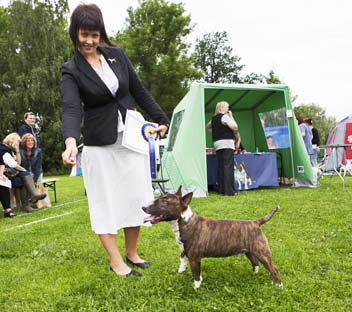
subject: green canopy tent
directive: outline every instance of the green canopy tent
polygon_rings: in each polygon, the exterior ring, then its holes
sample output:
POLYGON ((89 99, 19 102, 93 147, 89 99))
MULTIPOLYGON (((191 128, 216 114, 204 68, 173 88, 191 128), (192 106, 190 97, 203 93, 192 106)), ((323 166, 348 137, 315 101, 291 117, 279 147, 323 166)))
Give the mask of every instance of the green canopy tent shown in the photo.
POLYGON ((162 156, 163 177, 169 179, 165 187, 169 190, 176 190, 181 184, 185 190, 194 191, 196 196, 206 196, 208 191, 206 165, 206 148, 213 147, 211 134, 206 131, 205 125, 213 116, 216 104, 220 101, 228 102, 238 124, 241 137, 241 141, 248 152, 254 152, 258 150, 262 152, 273 151, 278 153, 278 160, 279 176, 287 183, 297 186, 315 187, 317 184, 292 108, 288 87, 283 85, 252 85, 236 84, 232 85, 218 84, 195 83, 174 110, 166 146, 162 156), (269 135, 276 139, 277 147, 273 150, 268 148, 266 138, 269 135))

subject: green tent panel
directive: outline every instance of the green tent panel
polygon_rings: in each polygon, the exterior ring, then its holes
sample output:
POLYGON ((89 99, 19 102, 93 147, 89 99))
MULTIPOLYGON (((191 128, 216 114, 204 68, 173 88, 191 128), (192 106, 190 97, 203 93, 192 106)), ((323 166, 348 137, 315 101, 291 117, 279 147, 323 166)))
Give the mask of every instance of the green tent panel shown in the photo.
POLYGON ((169 180, 165 187, 169 190, 176 190, 181 185, 187 190, 195 192, 195 196, 205 196, 208 191, 207 187, 206 148, 213 147, 211 134, 206 131, 205 125, 213 117, 216 105, 220 101, 227 101, 238 124, 242 142, 248 152, 253 152, 257 149, 262 152, 275 151, 278 155, 279 178, 295 186, 317 187, 317 184, 292 107, 290 99, 289 88, 284 85, 252 85, 236 84, 232 85, 218 84, 195 83, 174 110, 165 150, 162 157, 163 176, 169 180), (279 131, 284 130, 283 140, 275 150, 269 150, 266 141, 266 136, 271 131, 279 131))

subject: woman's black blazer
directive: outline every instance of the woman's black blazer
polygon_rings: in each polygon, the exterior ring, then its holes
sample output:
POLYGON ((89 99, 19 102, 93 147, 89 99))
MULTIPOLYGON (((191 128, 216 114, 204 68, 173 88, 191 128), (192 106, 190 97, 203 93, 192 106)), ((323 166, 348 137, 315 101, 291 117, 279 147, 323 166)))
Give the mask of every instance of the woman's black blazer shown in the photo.
POLYGON ((69 137, 74 137, 78 139, 80 135, 80 125, 82 114, 81 103, 83 103, 83 110, 84 114, 83 119, 83 132, 84 144, 88 146, 99 146, 112 144, 116 142, 117 136, 118 108, 120 110, 124 120, 127 109, 135 109, 137 104, 147 113, 154 122, 165 125, 169 125, 169 119, 143 85, 135 71, 130 61, 121 48, 109 47, 98 47, 99 51, 103 54, 109 65, 119 80, 119 87, 115 97, 110 91, 94 70, 77 49, 72 59, 62 65, 62 82, 61 87, 63 103, 62 120, 62 128, 64 140, 69 137))

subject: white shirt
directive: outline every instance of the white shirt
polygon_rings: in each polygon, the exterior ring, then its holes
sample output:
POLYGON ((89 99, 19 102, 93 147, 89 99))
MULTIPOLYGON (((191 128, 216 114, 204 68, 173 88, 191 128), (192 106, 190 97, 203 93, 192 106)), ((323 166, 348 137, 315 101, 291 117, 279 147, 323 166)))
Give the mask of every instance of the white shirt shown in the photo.
MULTIPOLYGON (((110 67, 102 54, 100 56, 100 60, 102 65, 102 69, 101 70, 95 67, 91 64, 92 67, 96 72, 110 91, 114 97, 119 87, 119 82, 117 77, 110 67)), ((118 132, 120 132, 124 131, 124 125, 120 111, 118 111, 118 132)))
POLYGON ((11 168, 16 168, 17 164, 17 163, 14 159, 10 153, 5 153, 3 156, 3 160, 5 164, 6 165, 11 168))

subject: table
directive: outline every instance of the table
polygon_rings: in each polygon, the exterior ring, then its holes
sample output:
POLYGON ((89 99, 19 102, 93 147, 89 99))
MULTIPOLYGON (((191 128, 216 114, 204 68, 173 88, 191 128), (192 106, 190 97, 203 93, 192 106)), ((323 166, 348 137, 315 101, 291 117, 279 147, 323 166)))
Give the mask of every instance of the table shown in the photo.
MULTIPOLYGON (((234 176, 236 173, 235 184, 235 190, 241 190, 254 189, 263 186, 279 186, 278 180, 277 159, 276 153, 246 153, 242 154, 234 155, 236 167, 244 167, 246 175, 238 175, 238 169, 234 170, 234 176), (247 179, 243 177, 247 175, 247 179)), ((217 159, 216 155, 207 155, 207 174, 208 186, 216 187, 217 175, 217 159)))
POLYGON ((325 172, 327 172, 332 171, 336 173, 341 180, 343 188, 344 188, 345 184, 344 178, 340 173, 340 167, 344 160, 346 163, 346 150, 348 147, 352 148, 352 144, 329 144, 327 145, 321 146, 319 147, 327 149, 331 148, 324 171, 325 172))

